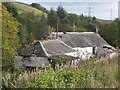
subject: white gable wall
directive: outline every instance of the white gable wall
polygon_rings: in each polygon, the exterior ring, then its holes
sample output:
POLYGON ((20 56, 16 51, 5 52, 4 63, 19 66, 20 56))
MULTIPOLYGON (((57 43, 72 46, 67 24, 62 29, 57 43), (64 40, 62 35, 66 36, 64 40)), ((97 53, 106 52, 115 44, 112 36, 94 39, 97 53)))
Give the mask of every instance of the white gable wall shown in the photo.
POLYGON ((72 48, 77 52, 66 53, 65 55, 77 57, 80 57, 82 59, 89 59, 91 55, 92 57, 93 53, 93 47, 85 47, 83 48, 79 47, 75 47, 77 48, 72 48))

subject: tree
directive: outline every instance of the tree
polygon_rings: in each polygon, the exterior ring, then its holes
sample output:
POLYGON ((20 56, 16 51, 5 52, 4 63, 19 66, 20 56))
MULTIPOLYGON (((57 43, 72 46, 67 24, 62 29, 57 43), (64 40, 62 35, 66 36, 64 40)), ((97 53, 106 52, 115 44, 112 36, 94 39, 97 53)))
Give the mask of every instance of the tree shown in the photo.
POLYGON ((19 37, 20 35, 20 39, 21 41, 23 46, 30 45, 32 44, 34 40, 38 40, 45 39, 45 38, 48 34, 47 23, 47 19, 45 15, 44 14, 40 15, 35 15, 35 13, 33 12, 28 12, 23 14, 21 14, 23 15, 19 17, 19 20, 22 25, 21 28, 22 30, 20 32, 19 37))
POLYGON ((25 47, 27 45, 33 44, 32 43, 34 39, 33 31, 34 29, 34 25, 33 24, 35 20, 35 16, 34 12, 26 12, 28 13, 23 13, 22 15, 18 17, 18 21, 21 23, 21 28, 20 26, 21 29, 19 33, 19 37, 23 47, 25 47), (26 18, 26 16, 27 16, 27 17, 26 18))
POLYGON ((111 45, 116 47, 117 45, 118 36, 117 38, 118 35, 117 34, 118 30, 117 32, 118 24, 116 21, 114 21, 110 24, 99 24, 99 34, 111 45))
POLYGON ((55 28, 56 30, 57 24, 57 14, 51 7, 50 13, 49 11, 48 15, 47 19, 48 17, 47 21, 48 25, 52 28, 55 28))
POLYGON ((36 40, 40 40, 45 39, 48 35, 49 31, 48 33, 47 19, 43 13, 41 17, 41 19, 39 16, 35 18, 34 27, 35 25, 33 33, 35 37, 36 40))
POLYGON ((13 18, 11 12, 10 14, 4 6, 2 10, 3 11, 2 26, 2 43, 3 41, 2 46, 2 57, 3 55, 2 60, 3 70, 9 69, 13 69, 15 62, 14 62, 16 54, 17 51, 20 46, 19 39, 17 35, 19 31, 19 24, 15 18, 13 18))
POLYGON ((57 16, 61 19, 65 18, 67 15, 67 13, 62 6, 58 6, 57 11, 57 16))

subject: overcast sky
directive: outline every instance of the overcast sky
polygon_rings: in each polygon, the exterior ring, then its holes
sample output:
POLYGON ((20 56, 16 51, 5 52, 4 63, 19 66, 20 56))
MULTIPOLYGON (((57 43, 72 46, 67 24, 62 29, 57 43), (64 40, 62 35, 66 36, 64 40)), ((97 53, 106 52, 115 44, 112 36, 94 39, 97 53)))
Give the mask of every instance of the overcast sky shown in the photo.
POLYGON ((17 0, 15 1, 23 2, 29 4, 34 3, 38 3, 40 4, 49 10, 50 10, 51 6, 55 11, 56 9, 59 5, 63 6, 65 10, 71 13, 75 13, 79 15, 81 14, 88 15, 88 10, 89 4, 92 9, 91 10, 91 15, 101 19, 104 19, 108 20, 112 18, 113 19, 117 18, 118 16, 118 1, 120 0, 17 0), (112 16, 111 13, 111 9, 112 11, 112 16))

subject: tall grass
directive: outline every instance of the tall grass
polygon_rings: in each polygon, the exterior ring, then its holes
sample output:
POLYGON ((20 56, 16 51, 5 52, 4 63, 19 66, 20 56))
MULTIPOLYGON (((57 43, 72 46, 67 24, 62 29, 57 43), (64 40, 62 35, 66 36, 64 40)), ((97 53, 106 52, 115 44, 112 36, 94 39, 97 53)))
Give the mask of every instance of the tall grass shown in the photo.
POLYGON ((33 72, 32 73, 24 71, 25 72, 21 71, 17 70, 19 71, 15 71, 14 73, 6 72, 1 72, 3 73, 2 82, 2 87, 5 88, 21 88, 26 84, 34 81, 32 80, 35 80, 35 77, 38 77, 40 75, 41 71, 33 72))
POLYGON ((36 72, 29 73, 20 71, 17 71, 13 73, 6 72, 2 72, 3 74, 2 80, 2 85, 5 89, 5 87, 16 88, 117 88, 118 86, 118 78, 119 80, 118 71, 118 59, 116 58, 114 58, 110 60, 105 60, 97 62, 98 63, 92 63, 97 61, 95 59, 84 61, 79 62, 82 63, 79 68, 63 68, 57 69, 55 72, 51 67, 49 70, 41 71, 40 70, 36 72))
MULTIPOLYGON (((117 88, 118 86, 118 63, 117 65, 118 61, 117 58, 113 58, 112 60, 107 60, 103 61, 93 64, 94 63, 90 64, 86 63, 86 65, 84 67, 76 68, 77 69, 73 68, 69 68, 69 70, 62 69, 58 70, 55 71, 51 69, 46 71, 42 73, 37 77, 36 77, 34 81, 30 83, 24 85, 25 88, 79 88, 77 87, 82 88, 117 88)), ((90 61, 89 62, 89 63, 94 61, 92 60, 90 61)))

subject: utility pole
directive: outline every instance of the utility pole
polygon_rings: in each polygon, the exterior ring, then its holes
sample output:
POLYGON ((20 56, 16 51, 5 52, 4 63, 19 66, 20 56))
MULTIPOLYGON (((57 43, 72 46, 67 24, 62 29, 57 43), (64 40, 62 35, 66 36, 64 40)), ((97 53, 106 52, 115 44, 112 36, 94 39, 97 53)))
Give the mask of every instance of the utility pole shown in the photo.
POLYGON ((73 22, 73 32, 75 32, 75 19, 73 22))
POLYGON ((95 28, 96 30, 97 35, 99 31, 98 30, 97 25, 95 28))
POLYGON ((57 27, 56 36, 56 40, 58 38, 58 34, 59 26, 59 18, 58 16, 57 23, 57 27))

